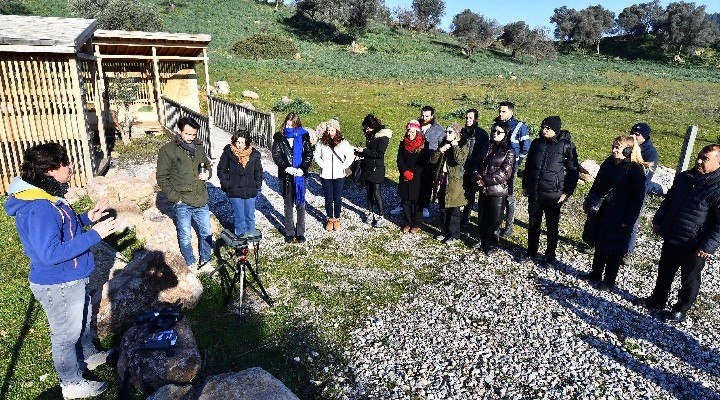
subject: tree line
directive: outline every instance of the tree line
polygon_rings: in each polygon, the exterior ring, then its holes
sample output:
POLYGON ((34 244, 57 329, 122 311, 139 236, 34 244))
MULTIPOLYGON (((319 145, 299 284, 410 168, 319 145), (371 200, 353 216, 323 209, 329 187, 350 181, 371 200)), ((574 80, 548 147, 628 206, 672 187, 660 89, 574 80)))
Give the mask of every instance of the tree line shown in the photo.
MULTIPOLYGON (((563 5, 555 9, 549 20, 555 27, 553 32, 542 28, 532 28, 523 20, 500 25, 497 21, 467 9, 453 17, 450 33, 457 38, 464 55, 471 55, 475 50, 493 45, 498 42, 512 50, 513 56, 520 54, 533 57, 538 61, 556 56, 558 50, 590 49, 600 55, 602 38, 613 36, 623 36, 633 38, 652 38, 657 49, 674 52, 676 56, 691 53, 699 49, 713 47, 720 50, 720 13, 706 13, 706 6, 681 1, 670 3, 664 10, 658 0, 628 6, 618 15, 600 5, 590 6, 580 11, 563 5)), ((360 37, 371 19, 396 28, 428 32, 438 30, 442 18, 445 14, 445 2, 441 0, 413 0, 410 8, 399 6, 390 10, 381 0, 295 0, 297 15, 342 26, 355 38, 360 37)))

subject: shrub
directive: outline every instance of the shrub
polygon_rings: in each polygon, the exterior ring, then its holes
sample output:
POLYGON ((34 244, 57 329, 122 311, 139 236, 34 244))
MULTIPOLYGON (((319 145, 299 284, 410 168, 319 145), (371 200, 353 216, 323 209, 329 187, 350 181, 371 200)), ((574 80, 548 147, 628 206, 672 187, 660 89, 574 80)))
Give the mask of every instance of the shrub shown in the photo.
POLYGON ((292 112, 297 114, 302 115, 308 114, 314 112, 314 106, 309 102, 302 98, 297 98, 289 102, 278 101, 273 107, 273 111, 285 113, 290 113, 292 112))
POLYGON ((297 51, 296 45, 293 39, 276 34, 270 33, 255 33, 235 43, 232 48, 235 53, 245 58, 258 60, 265 59, 292 58, 297 51))
POLYGON ((99 28, 111 30, 159 31, 163 27, 163 22, 162 18, 154 6, 135 0, 70 0, 68 4, 72 14, 79 17, 96 19, 99 28))

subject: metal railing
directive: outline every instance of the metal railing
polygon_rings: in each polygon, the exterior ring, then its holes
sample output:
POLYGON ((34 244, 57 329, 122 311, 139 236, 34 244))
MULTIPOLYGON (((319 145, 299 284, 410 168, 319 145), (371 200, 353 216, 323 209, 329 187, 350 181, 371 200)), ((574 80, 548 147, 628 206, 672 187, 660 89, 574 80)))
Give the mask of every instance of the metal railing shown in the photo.
POLYGON ((200 126, 197 137, 204 145, 206 156, 210 159, 212 154, 211 150, 210 125, 209 117, 201 114, 184 106, 179 103, 164 96, 162 96, 164 107, 165 122, 163 120, 163 126, 171 132, 176 132, 176 125, 178 120, 183 117, 192 117, 200 126))
POLYGON ((249 109, 239 104, 222 99, 210 96, 208 102, 210 113, 213 117, 214 125, 222 129, 231 133, 235 132, 240 129, 245 129, 249 131, 251 135, 251 139, 254 145, 269 149, 272 144, 272 139, 275 132, 275 122, 273 113, 266 113, 249 109))

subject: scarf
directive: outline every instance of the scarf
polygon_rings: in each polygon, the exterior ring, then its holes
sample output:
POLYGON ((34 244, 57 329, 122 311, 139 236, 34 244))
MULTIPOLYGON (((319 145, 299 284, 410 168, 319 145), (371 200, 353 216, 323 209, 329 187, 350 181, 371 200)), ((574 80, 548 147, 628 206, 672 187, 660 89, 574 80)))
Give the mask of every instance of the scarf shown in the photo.
POLYGON ((236 146, 231 144, 230 148, 232 152, 238 159, 241 165, 244 167, 248 164, 253 148, 251 145, 243 149, 241 149, 236 146))
POLYGON ((185 151, 192 157, 194 157, 195 149, 196 145, 194 140, 190 143, 189 144, 183 141, 179 134, 176 134, 175 138, 178 146, 185 151))
POLYGON ((422 134, 418 133, 414 140, 410 140, 408 136, 406 135, 403 140, 403 144, 406 151, 411 152, 417 152, 421 151, 424 140, 422 134))
MULTIPOLYGON (((303 154, 303 135, 309 134, 303 127, 298 127, 296 128, 284 128, 283 131, 287 140, 293 140, 292 168, 298 168, 302 162, 303 154)), ((295 204, 300 205, 305 203, 305 175, 301 176, 294 176, 295 190, 295 204)))
POLYGON ((29 181, 27 182, 43 190, 49 194, 56 197, 63 198, 69 189, 69 183, 61 183, 54 178, 50 176, 44 176, 41 180, 37 181, 29 181))

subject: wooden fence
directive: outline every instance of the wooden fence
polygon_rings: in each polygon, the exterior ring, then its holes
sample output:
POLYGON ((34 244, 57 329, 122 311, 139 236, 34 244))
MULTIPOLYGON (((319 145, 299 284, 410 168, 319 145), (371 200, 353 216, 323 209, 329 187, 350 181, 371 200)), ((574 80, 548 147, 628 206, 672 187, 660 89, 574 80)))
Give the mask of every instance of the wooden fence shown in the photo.
POLYGON ((272 144, 272 140, 275 130, 275 122, 273 113, 265 113, 249 109, 239 104, 211 96, 208 101, 208 106, 210 109, 214 124, 220 128, 232 133, 240 129, 246 129, 250 132, 252 141, 255 145, 269 149, 272 144))
POLYGON ((184 106, 179 103, 164 96, 162 97, 165 113, 165 120, 163 124, 165 128, 174 133, 176 132, 176 125, 178 120, 183 117, 191 117, 200 125, 200 129, 198 130, 197 137, 203 144, 205 148, 205 152, 208 158, 211 158, 211 144, 210 131, 211 127, 209 117, 203 115, 184 106))
POLYGON ((89 142, 88 126, 85 121, 81 71, 75 56, 22 53, 0 53, 0 192, 6 194, 10 182, 14 176, 19 176, 24 153, 28 148, 42 143, 57 142, 67 149, 69 158, 76 168, 72 183, 76 186, 84 186, 93 174, 93 159, 89 142))

